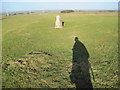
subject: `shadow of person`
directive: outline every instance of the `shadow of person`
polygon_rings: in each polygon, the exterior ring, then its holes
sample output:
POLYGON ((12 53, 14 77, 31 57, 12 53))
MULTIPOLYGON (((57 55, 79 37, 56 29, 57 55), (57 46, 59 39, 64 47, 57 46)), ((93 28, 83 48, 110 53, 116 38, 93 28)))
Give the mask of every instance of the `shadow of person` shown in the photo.
POLYGON ((72 83, 75 83, 76 88, 93 88, 91 80, 89 71, 90 65, 88 60, 89 56, 89 54, 86 48, 83 43, 78 40, 78 37, 75 37, 75 42, 73 46, 73 50, 72 48, 73 52, 72 65, 71 75, 70 73, 70 78, 72 83))

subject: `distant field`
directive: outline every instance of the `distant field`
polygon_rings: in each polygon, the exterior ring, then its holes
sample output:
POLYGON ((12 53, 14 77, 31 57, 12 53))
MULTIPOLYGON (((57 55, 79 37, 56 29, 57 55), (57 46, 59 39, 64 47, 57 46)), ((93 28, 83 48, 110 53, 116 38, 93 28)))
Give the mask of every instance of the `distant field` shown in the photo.
POLYGON ((12 16, 4 17, 3 20, 3 29, 2 34, 3 38, 2 45, 2 57, 3 61, 2 70, 2 82, 3 88, 60 88, 75 88, 75 84, 71 84, 69 74, 71 70, 72 58, 72 50, 74 43, 74 37, 78 37, 81 42, 85 45, 90 55, 89 61, 91 64, 95 78, 95 83, 93 80, 91 74, 92 85, 93 83, 94 88, 117 88, 118 82, 118 75, 117 77, 118 71, 118 21, 117 12, 78 12, 66 14, 59 13, 55 12, 56 13, 50 12, 52 13, 46 13, 24 14, 20 14, 12 16), (56 15, 60 15, 62 19, 65 23, 65 27, 61 29, 54 29, 55 19, 56 15), (35 52, 40 52, 46 52, 51 55, 43 54, 35 55, 31 55, 28 53, 35 52))

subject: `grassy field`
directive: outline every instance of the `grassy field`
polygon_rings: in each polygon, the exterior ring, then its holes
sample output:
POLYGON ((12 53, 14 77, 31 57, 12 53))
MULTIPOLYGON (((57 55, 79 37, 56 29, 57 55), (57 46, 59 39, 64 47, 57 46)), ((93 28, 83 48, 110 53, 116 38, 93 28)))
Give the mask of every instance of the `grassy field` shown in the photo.
POLYGON ((69 76, 71 71, 72 57, 72 50, 74 43, 74 37, 78 37, 81 42, 85 45, 90 55, 89 61, 91 64, 94 73, 95 79, 95 83, 93 80, 91 74, 92 85, 93 83, 94 88, 118 88, 118 75, 117 77, 118 71, 118 24, 117 20, 118 18, 115 12, 78 12, 66 14, 59 13, 55 12, 56 13, 46 13, 24 14, 5 17, 3 19, 3 29, 2 34, 3 38, 2 47, 2 57, 3 61, 2 70, 2 82, 3 88, 60 88, 75 88, 75 84, 72 84, 69 76), (61 29, 54 29, 55 19, 56 15, 60 15, 62 19, 65 23, 65 27, 61 29), (43 54, 33 55, 28 54, 34 52, 41 52, 41 51, 49 53, 50 55, 43 54))

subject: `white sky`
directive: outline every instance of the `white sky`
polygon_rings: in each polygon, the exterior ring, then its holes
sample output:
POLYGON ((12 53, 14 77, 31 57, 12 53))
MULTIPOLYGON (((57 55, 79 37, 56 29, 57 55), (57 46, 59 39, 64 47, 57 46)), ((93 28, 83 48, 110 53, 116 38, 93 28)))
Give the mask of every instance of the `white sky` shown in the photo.
POLYGON ((0 1, 5 2, 119 2, 120 0, 0 0, 0 1))

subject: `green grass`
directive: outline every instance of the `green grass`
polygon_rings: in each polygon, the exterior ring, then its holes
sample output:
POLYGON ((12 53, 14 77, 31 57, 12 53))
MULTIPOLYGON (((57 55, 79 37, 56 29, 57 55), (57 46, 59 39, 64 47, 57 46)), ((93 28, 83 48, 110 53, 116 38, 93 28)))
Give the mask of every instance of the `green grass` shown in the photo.
MULTIPOLYGON (((118 61, 118 31, 117 27, 118 24, 117 19, 118 19, 117 15, 111 14, 91 13, 93 12, 85 13, 80 13, 76 12, 76 13, 63 14, 59 13, 45 13, 29 14, 25 14, 13 16, 5 17, 3 20, 3 35, 2 33, 3 39, 2 51, 3 64, 2 77, 3 87, 8 88, 31 88, 29 87, 36 88, 43 88, 47 87, 52 88, 73 88, 76 86, 70 83, 71 81, 69 77, 69 74, 72 62, 72 48, 74 44, 74 37, 77 36, 81 42, 85 45, 90 55, 89 61, 91 64, 95 77, 96 82, 92 81, 94 88, 117 88, 118 76, 118 69, 117 65, 118 61), (60 15, 65 23, 65 27, 61 29, 54 29, 55 17, 56 15, 60 15), (29 55, 30 52, 37 52, 42 51, 52 54, 52 56, 47 55, 43 54, 37 55, 29 55), (22 63, 18 62, 21 61, 22 63)), ((92 75, 91 78, 92 80, 92 75)))

